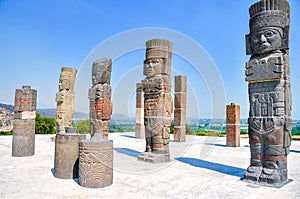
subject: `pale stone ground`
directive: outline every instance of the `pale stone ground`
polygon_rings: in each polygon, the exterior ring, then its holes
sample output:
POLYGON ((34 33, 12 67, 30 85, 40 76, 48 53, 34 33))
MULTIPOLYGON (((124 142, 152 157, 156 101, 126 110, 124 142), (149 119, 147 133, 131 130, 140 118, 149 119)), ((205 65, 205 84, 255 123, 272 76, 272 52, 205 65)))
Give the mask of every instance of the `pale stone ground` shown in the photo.
POLYGON ((133 138, 133 133, 118 134, 116 133, 108 135, 114 142, 114 182, 111 186, 100 189, 91 189, 82 187, 77 184, 76 180, 65 180, 54 178, 52 171, 54 163, 54 142, 51 141, 51 135, 36 135, 36 148, 35 155, 30 157, 11 157, 11 150, 12 136, 0 136, 0 198, 28 198, 32 199, 37 198, 147 198, 267 198, 300 198, 300 141, 293 141, 290 154, 288 158, 289 178, 294 180, 280 189, 265 187, 260 187, 240 180, 244 171, 248 166, 250 158, 248 139, 241 139, 241 147, 237 148, 231 148, 225 147, 225 138, 203 137, 188 136, 188 143, 170 143, 170 148, 172 155, 172 162, 168 163, 154 165, 149 163, 139 162, 136 158, 143 149, 146 141, 133 138))

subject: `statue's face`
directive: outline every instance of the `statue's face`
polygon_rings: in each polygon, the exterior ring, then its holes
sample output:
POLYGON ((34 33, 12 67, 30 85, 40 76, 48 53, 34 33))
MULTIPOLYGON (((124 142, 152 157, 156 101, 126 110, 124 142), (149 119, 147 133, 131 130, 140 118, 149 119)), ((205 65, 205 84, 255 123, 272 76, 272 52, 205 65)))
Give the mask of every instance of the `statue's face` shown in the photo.
POLYGON ((59 85, 59 89, 60 91, 63 90, 69 90, 70 89, 69 86, 69 81, 65 79, 64 79, 60 81, 59 85))
POLYGON ((263 29, 259 29, 258 31, 251 34, 251 40, 250 40, 252 48, 253 53, 260 53, 277 50, 281 48, 282 44, 282 40, 283 30, 280 28, 261 28, 263 29))
POLYGON ((162 72, 163 66, 163 60, 162 58, 158 58, 156 59, 149 59, 145 60, 144 65, 144 75, 147 76, 153 76, 159 74, 163 73, 162 72))
POLYGON ((100 83, 101 82, 101 78, 103 74, 103 72, 97 71, 98 72, 94 72, 92 75, 92 84, 95 85, 100 83))

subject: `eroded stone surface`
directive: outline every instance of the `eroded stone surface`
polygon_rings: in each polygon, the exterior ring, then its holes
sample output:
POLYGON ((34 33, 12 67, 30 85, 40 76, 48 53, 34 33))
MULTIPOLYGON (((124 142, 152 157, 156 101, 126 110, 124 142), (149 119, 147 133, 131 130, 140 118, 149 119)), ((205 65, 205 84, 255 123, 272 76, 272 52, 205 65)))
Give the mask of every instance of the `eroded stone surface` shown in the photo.
POLYGON ((111 185, 113 182, 113 142, 110 140, 86 140, 80 142, 80 146, 79 171, 79 184, 84 187, 91 188, 102 188, 111 185))
POLYGON ((61 72, 59 82, 59 91, 56 95, 57 108, 56 111, 56 129, 57 133, 65 133, 65 127, 71 127, 74 113, 74 87, 76 76, 77 70, 72 68, 63 67, 62 69, 61 67, 61 72))
POLYGON ((236 104, 232 103, 231 104, 226 106, 226 145, 230 147, 239 147, 240 145, 240 106, 236 104))
POLYGON ((93 63, 92 70, 92 86, 89 90, 90 111, 90 115, 91 139, 108 139, 109 128, 110 124, 110 119, 112 112, 111 90, 110 81, 112 66, 112 62, 110 58, 105 58, 97 60, 93 63))
POLYGON ((12 141, 12 156, 22 157, 25 156, 30 156, 34 155, 35 143, 35 127, 36 107, 36 103, 37 91, 30 88, 30 86, 23 86, 22 89, 16 89, 15 97, 14 114, 13 140, 12 141))
POLYGON ((180 76, 175 76, 175 88, 174 107, 175 107, 174 114, 174 141, 177 142, 185 142, 186 128, 186 81, 187 77, 179 75, 180 76))
POLYGON ((78 178, 79 154, 79 144, 80 140, 84 140, 86 139, 86 135, 76 134, 76 132, 74 133, 59 133, 56 135, 55 142, 55 150, 54 171, 54 176, 58 178, 65 179, 69 179, 78 178))

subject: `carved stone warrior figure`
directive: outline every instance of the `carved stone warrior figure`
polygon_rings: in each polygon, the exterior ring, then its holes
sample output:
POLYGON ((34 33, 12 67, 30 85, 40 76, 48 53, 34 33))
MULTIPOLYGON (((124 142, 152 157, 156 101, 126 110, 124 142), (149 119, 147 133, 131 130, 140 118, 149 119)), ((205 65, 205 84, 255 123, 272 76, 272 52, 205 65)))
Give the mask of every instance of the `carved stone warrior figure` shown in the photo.
POLYGON ((171 93, 171 82, 170 78, 171 68, 172 44, 170 41, 161 39, 153 39, 146 42, 146 59, 144 62, 144 74, 146 77, 142 82, 142 87, 144 95, 144 119, 146 143, 146 152, 141 155, 138 159, 155 163, 156 162, 170 161, 169 150, 169 137, 173 108, 173 103, 171 93), (150 156, 155 158, 151 159, 150 156), (149 155, 150 151, 152 155, 149 155), (160 154, 155 156, 154 154, 160 154))
POLYGON ((90 110, 90 119, 91 135, 92 139, 108 139, 109 128, 110 124, 110 119, 112 112, 111 89, 110 82, 112 66, 112 62, 110 58, 104 58, 94 62, 92 68, 92 86, 89 90, 90 110))
POLYGON ((74 112, 74 87, 76 76, 77 70, 72 68, 63 67, 62 69, 61 67, 61 72, 59 82, 59 91, 56 95, 57 108, 56 113, 56 125, 57 133, 65 133, 65 127, 71 127, 72 125, 73 116, 74 112))
POLYGON ((246 36, 247 54, 251 56, 250 61, 246 63, 246 80, 249 84, 248 87, 250 107, 249 118, 249 139, 251 150, 251 163, 244 176, 244 179, 254 181, 264 185, 279 187, 288 182, 287 171, 287 158, 291 141, 291 104, 290 77, 289 57, 288 53, 289 45, 289 39, 290 9, 287 0, 261 0, 250 7, 250 34, 246 36))

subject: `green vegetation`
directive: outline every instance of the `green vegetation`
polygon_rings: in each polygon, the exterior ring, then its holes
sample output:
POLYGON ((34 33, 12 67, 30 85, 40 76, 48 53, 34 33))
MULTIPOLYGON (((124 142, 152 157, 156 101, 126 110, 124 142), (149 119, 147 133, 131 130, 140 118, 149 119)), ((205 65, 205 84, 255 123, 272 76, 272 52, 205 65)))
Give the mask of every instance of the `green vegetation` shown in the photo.
POLYGON ((1 131, 0 134, 0 136, 12 135, 13 134, 12 131, 5 132, 7 131, 1 131))
POLYGON ((35 133, 38 134, 55 134, 56 132, 56 125, 55 118, 49 117, 41 117, 39 113, 37 113, 36 116, 35 133))
MULTIPOLYGON (((195 133, 193 129, 188 125, 186 123, 186 135, 195 135, 195 133)), ((170 130, 170 134, 174 134, 174 123, 173 119, 171 125, 170 130)))
POLYGON ((90 132, 90 120, 88 119, 84 120, 82 120, 77 122, 73 125, 76 129, 77 127, 77 133, 80 134, 89 134, 90 132))

